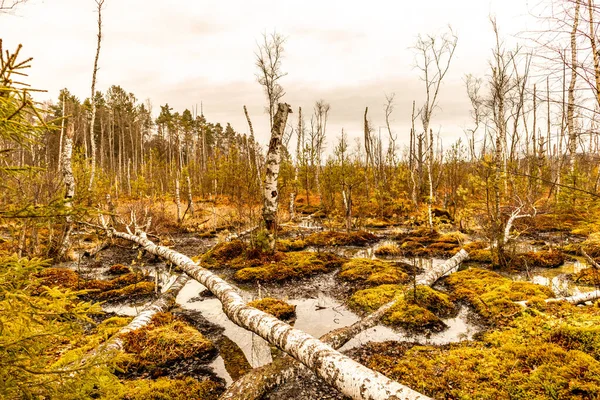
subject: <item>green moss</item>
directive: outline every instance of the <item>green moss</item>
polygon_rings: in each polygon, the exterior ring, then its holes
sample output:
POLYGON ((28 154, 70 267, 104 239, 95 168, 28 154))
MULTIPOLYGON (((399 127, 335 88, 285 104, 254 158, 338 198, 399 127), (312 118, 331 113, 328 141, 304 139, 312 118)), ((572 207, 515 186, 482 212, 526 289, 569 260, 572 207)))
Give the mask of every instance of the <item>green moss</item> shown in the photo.
POLYGON ((332 231, 323 231, 314 233, 305 238, 304 241, 308 246, 363 246, 376 240, 376 236, 366 231, 358 231, 349 233, 332 231))
POLYGON ((211 266, 222 264, 232 260, 242 255, 246 251, 247 247, 245 243, 239 240, 235 240, 228 242, 223 242, 219 243, 208 252, 200 257, 200 261, 204 264, 207 264, 211 266))
POLYGON ((181 359, 194 358, 207 359, 214 354, 215 348, 210 340, 206 339, 202 334, 188 324, 174 319, 171 323, 157 326, 153 324, 127 333, 123 337, 124 351, 132 356, 128 358, 127 370, 136 369, 150 369, 161 366, 167 366, 181 359))
POLYGON ((348 301, 349 307, 355 310, 363 311, 367 313, 373 312, 396 297, 403 295, 405 289, 400 285, 391 285, 389 284, 358 291, 352 295, 348 301))
POLYGON ((272 298, 264 298, 249 302, 248 305, 255 308, 272 315, 277 318, 283 320, 289 320, 295 317, 295 306, 288 304, 284 301, 272 298))
POLYGON ((569 304, 544 304, 543 309, 524 312, 505 328, 484 334, 480 340, 443 346, 416 346, 394 342, 367 345, 361 352, 364 356, 360 361, 366 365, 423 393, 434 398, 484 399, 591 399, 600 397, 600 364, 598 360, 600 334, 598 326, 600 311, 597 307, 576 307, 569 304))
POLYGON ((330 272, 341 265, 343 259, 331 253, 299 252, 291 252, 289 253, 278 253, 279 257, 275 260, 268 261, 260 266, 244 268, 236 272, 234 276, 235 280, 241 282, 262 281, 266 282, 281 281, 303 278, 321 273, 330 272))
POLYGON ((124 391, 121 398, 125 400, 182 400, 195 399, 208 400, 217 399, 224 390, 223 386, 216 382, 210 380, 198 381, 190 377, 180 379, 160 378, 156 380, 136 380, 125 382, 124 391))
POLYGON ((489 270, 473 268, 451 274, 445 281, 451 289, 454 296, 471 304, 479 314, 491 322, 502 323, 510 319, 523 309, 515 301, 524 301, 539 298, 553 297, 552 291, 547 287, 521 281, 514 281, 489 270))
POLYGON ((295 240, 289 240, 283 239, 276 242, 276 249, 283 252, 298 251, 302 250, 307 247, 307 246, 304 240, 299 239, 295 240))
POLYGON ((342 279, 348 281, 364 281, 374 285, 387 284, 394 284, 407 282, 409 278, 407 274, 400 270, 394 264, 377 260, 357 258, 349 261, 342 265, 341 270, 338 276, 342 279))
POLYGON ((410 330, 431 330, 438 331, 443 329, 445 325, 440 318, 451 315, 455 309, 454 305, 447 295, 425 286, 417 286, 416 291, 411 288, 405 288, 399 285, 383 285, 356 292, 348 301, 349 307, 355 310, 370 313, 396 298, 397 302, 383 318, 383 322, 388 325, 404 328, 410 330))

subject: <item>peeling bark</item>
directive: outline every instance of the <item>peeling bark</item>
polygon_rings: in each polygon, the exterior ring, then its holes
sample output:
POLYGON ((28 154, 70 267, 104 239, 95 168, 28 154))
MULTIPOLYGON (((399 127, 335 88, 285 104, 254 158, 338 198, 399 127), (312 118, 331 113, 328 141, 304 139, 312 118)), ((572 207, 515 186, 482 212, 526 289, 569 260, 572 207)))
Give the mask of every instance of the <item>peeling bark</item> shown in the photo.
POLYGON ((146 238, 143 232, 139 237, 111 229, 109 235, 137 243, 148 252, 170 261, 181 268, 184 272, 202 284, 221 301, 224 313, 236 324, 257 334, 302 363, 326 382, 344 394, 355 399, 427 399, 429 398, 366 367, 343 355, 324 343, 300 330, 294 328, 272 316, 247 305, 234 287, 211 272, 199 266, 188 257, 163 246, 158 246, 146 238))
POLYGON ((274 119, 271 134, 271 138, 266 160, 266 172, 264 184, 264 195, 263 218, 267 230, 273 231, 276 225, 276 221, 278 206, 278 181, 281 159, 282 140, 286 126, 288 114, 292 112, 291 107, 287 104, 283 103, 279 103, 274 119))
POLYGON ((548 303, 553 302, 565 301, 575 305, 581 304, 590 301, 596 300, 600 298, 600 290, 597 290, 589 292, 581 293, 576 295, 565 297, 561 297, 548 299, 544 300, 548 303))

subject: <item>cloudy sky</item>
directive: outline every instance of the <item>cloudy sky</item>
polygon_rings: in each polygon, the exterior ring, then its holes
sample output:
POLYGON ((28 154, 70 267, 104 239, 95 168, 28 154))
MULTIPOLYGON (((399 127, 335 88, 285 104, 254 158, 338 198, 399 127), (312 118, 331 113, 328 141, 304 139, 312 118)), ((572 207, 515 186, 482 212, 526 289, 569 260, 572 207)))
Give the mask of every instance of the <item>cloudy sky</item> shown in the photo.
MULTIPOLYGON (((97 89, 103 91, 113 84, 121 86, 141 100, 150 99, 156 114, 160 104, 169 103, 177 112, 203 102, 205 116, 212 122, 231 123, 238 132, 248 132, 242 107, 247 104, 259 141, 266 144, 268 136, 268 117, 264 112, 265 100, 262 89, 256 81, 255 52, 262 33, 277 31, 287 38, 283 68, 288 74, 281 82, 287 94, 284 99, 295 109, 301 105, 306 114, 316 100, 323 99, 331 104, 328 139, 330 145, 335 141, 343 127, 351 136, 361 136, 364 107, 369 106, 372 123, 376 130, 384 124, 383 107, 386 93, 395 93, 397 102, 391 125, 402 143, 408 136, 412 100, 423 101, 423 88, 412 49, 418 34, 437 34, 451 25, 458 35, 458 46, 440 97, 440 108, 433 117, 432 128, 440 131, 446 145, 461 136, 470 123, 469 104, 463 81, 466 73, 484 76, 494 40, 489 21, 489 15, 495 15, 507 43, 515 43, 514 35, 532 25, 527 0, 439 0, 413 1, 371 0, 367 2, 350 0, 265 1, 261 0, 170 0, 106 0, 97 89)), ((57 98, 59 89, 66 87, 82 99, 89 96, 97 27, 94 0, 31 0, 11 15, 0 15, 0 35, 6 47, 13 48, 21 42, 24 46, 23 55, 35 57, 28 81, 35 87, 48 90, 46 98, 57 98)))

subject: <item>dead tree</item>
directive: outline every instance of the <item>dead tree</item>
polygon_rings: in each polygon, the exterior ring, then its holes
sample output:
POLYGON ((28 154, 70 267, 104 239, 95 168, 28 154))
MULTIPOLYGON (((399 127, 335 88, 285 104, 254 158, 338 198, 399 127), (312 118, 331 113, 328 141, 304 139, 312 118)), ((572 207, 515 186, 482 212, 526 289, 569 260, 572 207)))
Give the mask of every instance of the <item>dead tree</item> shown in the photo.
POLYGON ((258 82, 263 86, 268 102, 268 110, 271 130, 273 128, 275 115, 278 102, 282 99, 285 93, 279 82, 281 78, 288 74, 281 71, 281 61, 283 57, 285 38, 276 32, 270 35, 263 34, 263 42, 258 47, 258 51, 256 54, 256 65, 259 70, 257 77, 258 82))
POLYGON ((158 246, 146 238, 144 231, 136 235, 116 231, 113 229, 108 231, 110 236, 131 241, 138 244, 147 252, 163 258, 180 267, 186 274, 199 282, 218 298, 227 317, 236 324, 257 334, 303 364, 326 382, 344 394, 355 399, 427 399, 429 398, 364 366, 343 355, 321 341, 297 329, 268 314, 247 305, 236 289, 218 276, 194 263, 189 257, 163 246, 158 246))
POLYGON ((91 155, 91 163, 90 178, 88 188, 88 193, 92 191, 95 176, 96 160, 96 146, 95 133, 94 131, 97 107, 95 90, 99 56, 100 52, 102 35, 102 8, 105 0, 95 0, 97 6, 98 20, 98 25, 97 46, 93 69, 91 89, 91 95, 90 99, 91 105, 90 133, 91 155))
POLYGON ((271 133, 271 138, 266 159, 266 169, 264 185, 263 204, 263 219, 266 229, 272 232, 275 230, 277 217, 279 192, 278 191, 278 180, 281 161, 282 144, 282 140, 287 121, 288 114, 292 112, 291 107, 285 103, 279 103, 275 116, 271 133))
POLYGON ((433 176, 432 172, 434 160, 434 148, 432 131, 430 128, 431 120, 434 111, 438 105, 438 97, 442 82, 448 71, 457 45, 458 38, 450 28, 449 32, 443 35, 439 38, 432 36, 423 37, 419 35, 417 42, 414 48, 417 54, 417 67, 421 72, 421 78, 425 84, 426 99, 422 107, 420 112, 424 135, 429 134, 429 140, 428 147, 429 153, 428 160, 429 190, 428 212, 430 229, 433 230, 432 204, 434 203, 434 191, 433 176))
POLYGON ((73 220, 72 216, 73 206, 73 198, 75 194, 75 180, 72 167, 73 139, 74 135, 74 124, 72 120, 68 120, 62 151, 60 155, 60 161, 63 178, 63 182, 65 186, 64 206, 65 208, 65 226, 63 236, 58 251, 58 258, 63 260, 71 246, 70 236, 73 228, 73 220))

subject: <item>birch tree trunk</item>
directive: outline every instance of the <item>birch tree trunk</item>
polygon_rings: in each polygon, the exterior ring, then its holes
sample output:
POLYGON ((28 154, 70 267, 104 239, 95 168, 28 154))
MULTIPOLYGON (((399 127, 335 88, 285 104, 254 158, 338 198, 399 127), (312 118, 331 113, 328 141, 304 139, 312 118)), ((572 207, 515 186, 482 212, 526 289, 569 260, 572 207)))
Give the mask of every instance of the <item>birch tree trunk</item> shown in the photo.
POLYGON ((580 1, 576 0, 574 20, 571 35, 571 78, 568 90, 567 121, 567 128, 569 136, 569 158, 571 174, 574 176, 575 168, 575 157, 577 146, 577 135, 575 129, 574 120, 575 98, 574 99, 577 74, 577 44, 576 37, 579 21, 580 1))
POLYGON ((266 160, 266 172, 264 186, 264 194, 263 219, 267 230, 274 231, 276 224, 278 205, 278 181, 281 159, 282 138, 285 130, 288 114, 292 112, 290 106, 285 103, 279 103, 277 109, 274 119, 269 147, 266 160))
POLYGON ((181 223, 181 210, 180 189, 180 180, 178 176, 175 181, 175 194, 176 212, 177 224, 181 223))
POLYGON ((355 399, 427 399, 427 397, 364 366, 343 355, 317 339, 287 324, 268 314, 249 306, 231 285, 211 272, 199 266, 186 256, 163 246, 158 246, 146 238, 144 233, 138 236, 116 231, 111 228, 108 235, 135 242, 148 252, 161 257, 180 267, 185 273, 202 284, 221 301, 224 312, 232 322, 255 333, 299 361, 340 392, 355 399))
POLYGON ((123 350, 123 343, 122 336, 128 332, 142 328, 148 325, 155 314, 166 312, 172 308, 176 303, 176 298, 178 294, 190 279, 186 274, 181 274, 167 290, 159 296, 156 300, 146 307, 127 325, 121 329, 104 343, 86 354, 81 361, 81 364, 85 364, 98 357, 105 357, 117 351, 123 350))
POLYGON ((73 206, 72 202, 75 192, 75 181, 72 168, 72 156, 73 148, 74 126, 73 121, 68 121, 67 129, 64 139, 63 148, 60 157, 61 170, 63 175, 63 180, 65 187, 65 228, 61 243, 59 247, 58 255, 59 259, 63 259, 71 246, 70 237, 73 227, 72 216, 71 214, 73 206))
POLYGON ((96 79, 98 68, 98 63, 101 45, 102 31, 102 7, 105 0, 96 0, 98 15, 98 25, 97 46, 92 77, 91 94, 90 100, 91 104, 90 138, 91 150, 91 165, 90 178, 88 188, 88 193, 92 191, 95 176, 96 160, 96 144, 94 131, 97 107, 95 97, 95 91, 96 79))
POLYGON ((194 209, 193 197, 191 181, 189 174, 186 177, 187 188, 188 202, 188 208, 192 217, 194 217, 195 210, 194 209))

